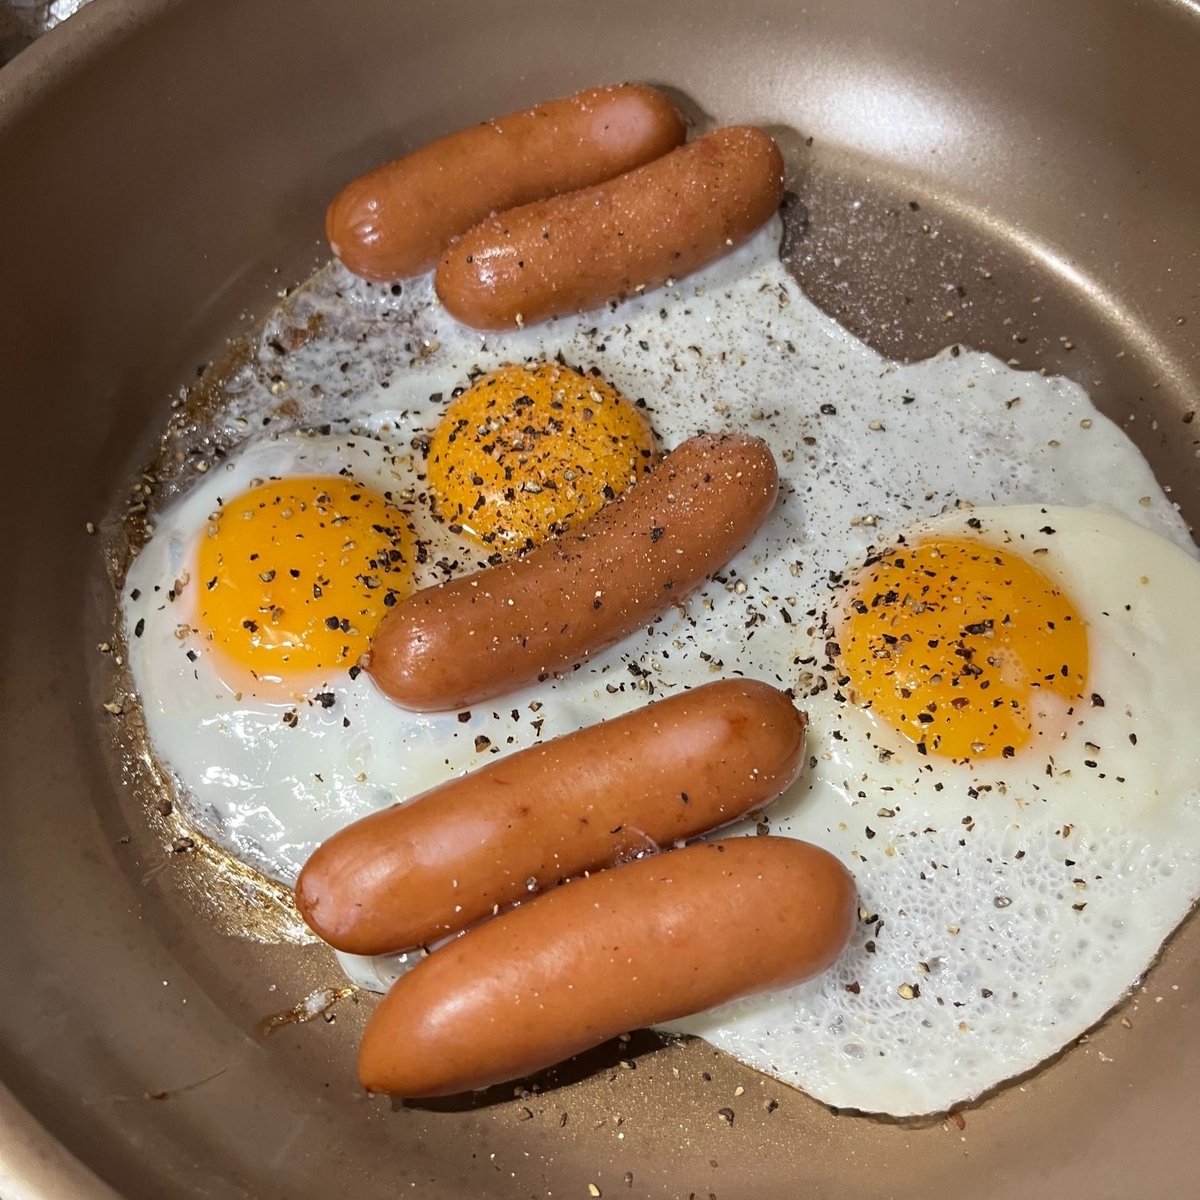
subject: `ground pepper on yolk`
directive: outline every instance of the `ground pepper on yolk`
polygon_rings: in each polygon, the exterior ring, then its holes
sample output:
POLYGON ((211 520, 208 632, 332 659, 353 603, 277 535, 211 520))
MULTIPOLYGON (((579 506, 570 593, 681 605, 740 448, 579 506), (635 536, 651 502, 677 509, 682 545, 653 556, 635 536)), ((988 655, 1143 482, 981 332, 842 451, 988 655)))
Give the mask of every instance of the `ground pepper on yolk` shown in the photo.
POLYGON ((1033 735, 1038 697, 1050 693, 1067 706, 1083 696, 1089 666, 1086 626, 1069 597, 1032 563, 1017 554, 965 539, 930 538, 893 548, 867 564, 851 584, 851 601, 837 627, 837 643, 851 699, 915 742, 919 751, 956 758, 1013 756, 1033 735))
POLYGON ((222 504, 210 520, 197 548, 200 629, 229 663, 256 679, 303 682, 314 672, 348 667, 359 660, 387 609, 413 592, 411 536, 403 513, 382 496, 348 477, 303 476, 264 483, 222 504))
POLYGON ((650 425, 634 405, 600 377, 579 372, 561 364, 545 362, 525 365, 508 365, 481 377, 452 402, 431 439, 426 472, 441 517, 499 552, 526 550, 591 516, 652 468, 656 459, 650 425))

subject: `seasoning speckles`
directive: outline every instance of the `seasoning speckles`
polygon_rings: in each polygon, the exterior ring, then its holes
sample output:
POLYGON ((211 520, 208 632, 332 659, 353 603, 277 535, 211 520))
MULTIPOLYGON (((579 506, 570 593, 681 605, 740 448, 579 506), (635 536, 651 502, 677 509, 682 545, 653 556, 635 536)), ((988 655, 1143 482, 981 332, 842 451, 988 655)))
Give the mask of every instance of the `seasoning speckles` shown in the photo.
MULTIPOLYGON (((1123 598, 1156 577, 1143 561, 1165 553, 1191 579, 1197 570, 1192 558, 1127 524, 1093 512, 1034 506, 999 508, 954 509, 893 539, 898 557, 910 556, 921 536, 965 532, 1013 556, 1047 548, 1043 570, 1089 626, 1087 670, 1068 696, 1046 695, 1065 663, 1053 654, 1037 677, 1031 712, 1043 733, 1021 746, 1002 740, 991 758, 973 743, 966 759, 908 742, 877 714, 878 704, 844 669, 847 639, 835 613, 903 610, 902 619, 880 621, 874 663, 895 667, 899 660, 887 637, 917 641, 908 614, 930 600, 919 592, 930 576, 901 587, 858 590, 856 577, 843 569, 829 573, 823 602, 806 613, 811 650, 792 659, 806 689, 813 781, 770 809, 771 833, 790 833, 837 849, 856 874, 862 905, 850 951, 826 978, 798 993, 795 1008, 743 1001, 716 1016, 674 1023, 788 1079, 832 1071, 839 1084, 821 1084, 822 1099, 847 1107, 880 1106, 892 1112, 943 1111, 1033 1059, 1031 1038, 1048 1054, 1061 1045, 1064 1011, 1076 1031, 1100 1015, 1153 954, 1158 940, 1133 931, 1124 910, 1132 903, 1153 923, 1157 896, 1173 895, 1173 913, 1183 913, 1200 878, 1198 856, 1178 843, 1179 804, 1161 812, 1125 783, 1137 773, 1147 734, 1140 724, 1129 743, 1131 712, 1163 717, 1158 703, 1114 704, 1113 696, 1139 690, 1121 664, 1132 660, 1114 639, 1116 622, 1137 620, 1123 598), (1163 872, 1129 871, 1127 854, 1145 839, 1172 862, 1163 872), (938 1073, 955 1083, 926 1087, 928 1063, 967 1038, 978 1057, 943 1061, 938 1073), (1104 962, 1102 996, 1077 990, 1071 980, 1082 970, 1096 987, 1091 955, 1104 962), (869 1088, 854 1087, 860 1064, 879 1060, 869 1088), (1097 560, 1088 546, 1125 544, 1129 549, 1097 560), (773 1032, 784 1025, 799 1032, 794 1045, 773 1032), (1178 870, 1188 871, 1193 883, 1180 889, 1178 870), (1110 830, 1134 832, 1124 845, 1110 830), (1110 940, 1113 920, 1127 933, 1110 940), (792 1055, 795 1075, 780 1062, 792 1055), (911 1055, 921 1045, 921 1069, 911 1055)), ((978 661, 985 674, 998 669, 996 643, 1017 603, 1032 608, 1022 595, 994 612, 967 616, 953 586, 944 593, 959 650, 953 670, 978 661)), ((1176 772, 1171 792, 1180 797, 1195 788, 1176 772)), ((931 713, 904 677, 916 712, 931 713)), ((861 560, 872 565, 882 552, 868 545, 861 560)), ((1170 644, 1191 644, 1183 631, 1170 644)))
POLYGON ((554 362, 527 365, 509 364, 478 379, 449 405, 432 437, 428 461, 429 480, 438 513, 485 545, 504 553, 527 549, 591 516, 652 468, 656 459, 651 429, 642 413, 598 374, 587 374, 554 362))
POLYGON ((232 672, 240 671, 256 680, 267 677, 306 682, 315 674, 359 659, 384 613, 384 595, 412 592, 412 537, 404 513, 351 477, 319 475, 261 484, 223 501, 199 546, 198 571, 207 582, 197 621, 232 672))
POLYGON ((851 686, 874 713, 917 742, 951 758, 998 754, 1009 758, 1035 731, 1035 699, 1049 689, 1072 701, 1080 696, 1088 668, 1086 629, 1070 598, 1030 562, 1010 552, 983 544, 926 536, 869 556, 861 577, 850 586, 854 597, 829 656, 841 660, 851 686))
MULTIPOLYGON (((845 962, 782 1011, 798 1037, 757 1044, 751 1002, 712 1022, 705 1036, 834 1103, 946 1112, 956 1098, 949 1089, 989 1086, 966 1069, 906 1071, 907 1053, 933 1061, 943 1042, 975 1044, 998 1024, 1044 1046, 1085 1014, 1076 1009, 1050 1032, 1035 1019, 1039 990, 996 973, 1018 949, 1028 971, 1053 971, 1052 931, 1087 937, 1115 910, 1120 878, 1138 877, 1146 903, 1166 897, 1159 876, 1104 859, 1080 813, 1055 811, 1067 780, 1083 775, 1108 788, 1126 768, 1107 762, 1137 729, 1136 757, 1155 757, 1118 684, 1097 677, 1087 688, 1109 698, 1107 710, 1075 703, 1050 777, 1041 751, 1033 773, 1021 772, 1022 748, 957 776, 927 733, 926 754, 883 733, 823 649, 834 636, 824 625, 852 568, 905 529, 965 501, 1103 502, 1148 527, 1172 531, 1177 521, 1121 435, 1071 384, 1013 373, 966 348, 911 367, 882 361, 810 306, 774 260, 768 234, 707 276, 568 325, 479 338, 439 324, 426 281, 410 281, 398 298, 330 271, 291 300, 271 336, 322 313, 320 333, 281 361, 269 345, 245 364, 225 410, 202 430, 179 425, 180 473, 196 481, 196 523, 182 527, 157 481, 146 503, 156 526, 148 563, 180 528, 185 539, 251 481, 342 470, 398 508, 413 527, 411 569, 418 587, 484 569, 501 551, 468 537, 469 513, 432 514, 428 455, 447 398, 502 364, 537 359, 595 367, 648 417, 667 449, 700 428, 745 428, 771 442, 782 478, 772 525, 713 583, 623 644, 460 722, 457 712, 415 718, 379 705, 354 652, 297 695, 268 703, 210 673, 217 656, 191 618, 199 585, 166 602, 180 565, 164 553, 136 603, 123 596, 127 631, 144 616, 145 636, 129 640, 140 670, 156 645, 147 710, 159 750, 193 791, 193 810, 220 814, 225 832, 286 879, 324 830, 304 822, 319 811, 331 827, 424 789, 475 764, 475 736, 506 752, 723 674, 763 679, 794 690, 811 717, 807 768, 795 793, 770 809, 770 832, 818 840, 852 863, 868 911, 845 962), (156 702, 196 683, 224 699, 209 728, 168 736, 156 702), (1103 746, 1104 781, 1072 749, 1078 736, 1103 746), (265 803, 263 782, 294 774, 295 791, 265 803), (1120 719, 1113 737, 1078 730, 1071 720, 1120 719), (1076 829, 1070 838, 1038 836, 1040 813, 1076 829), (867 1097, 854 1093, 865 1064, 884 1063, 867 1097), (1063 892, 1040 917, 1025 894, 1063 892), (245 734, 249 749, 213 732, 220 722, 245 734), (921 997, 905 1002, 895 987, 920 978, 921 997), (239 445, 247 438, 268 458, 249 465, 239 445), (1019 897, 1005 912, 991 906, 996 893, 1019 897), (287 395, 271 396, 272 374, 288 382, 287 395), (279 714, 294 707, 300 726, 289 730, 279 714), (329 711, 311 697, 334 692, 329 711)), ((314 578, 319 616, 336 616, 334 658, 359 624, 356 608, 314 578)), ((580 479, 528 476, 542 491, 527 492, 514 464, 514 497, 543 502, 580 479)), ((389 590, 386 574, 366 565, 355 571, 366 600, 389 590)), ((1036 520, 1057 530, 1045 569, 1053 572, 1069 536, 1056 512, 1036 520)), ((253 584, 275 587, 296 564, 257 562, 253 584)), ((1001 1053, 979 1055, 985 1074, 1014 1068, 1001 1053)), ((240 616, 268 629, 281 602, 240 616)), ((463 479, 472 510, 486 476, 480 469, 463 479)), ((1001 624, 967 637, 978 658, 1001 624)), ((608 581, 595 580, 580 602, 608 598, 608 581)), ((1161 587, 1155 569, 1137 601, 1161 587)), ((964 515, 990 525, 982 507, 964 515)))

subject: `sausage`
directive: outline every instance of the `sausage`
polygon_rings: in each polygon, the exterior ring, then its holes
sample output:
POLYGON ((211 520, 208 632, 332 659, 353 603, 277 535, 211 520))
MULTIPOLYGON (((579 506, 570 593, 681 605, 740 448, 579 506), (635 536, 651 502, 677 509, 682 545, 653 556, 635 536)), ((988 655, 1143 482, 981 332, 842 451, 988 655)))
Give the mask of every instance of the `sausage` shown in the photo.
POLYGON ((681 116, 668 98, 650 87, 630 84, 589 90, 455 132, 355 179, 340 192, 326 211, 326 232, 334 253, 353 273, 376 281, 389 281, 431 270, 451 239, 494 212, 604 181, 665 154, 684 141, 686 130, 681 116))
POLYGON ((769 448, 761 439, 735 434, 699 435, 681 444, 636 485, 569 532, 514 560, 420 591, 390 608, 376 631, 366 666, 383 692, 400 705, 420 712, 460 709, 547 678, 620 640, 683 598, 742 549, 769 514, 777 493, 777 469, 769 448))
POLYGON ((368 1021, 359 1052, 359 1078, 367 1089, 413 1098, 452 1094, 523 1077, 631 1030, 699 1012, 740 996, 796 984, 830 967, 845 946, 856 921, 856 891, 850 875, 836 858, 816 846, 782 837, 752 837, 709 842, 630 863, 571 882, 479 926, 428 956, 396 983, 368 1021))
POLYGON ((509 756, 412 799, 355 822, 323 843, 304 866, 296 885, 297 906, 310 927, 337 950, 373 956, 423 945, 458 931, 535 890, 711 830, 769 802, 790 785, 800 768, 806 719, 779 690, 758 681, 728 680, 708 684, 509 756))
POLYGON ((767 134, 753 127, 729 127, 716 130, 644 166, 602 184, 504 212, 480 223, 449 246, 435 274, 435 289, 444 306, 459 322, 483 330, 498 330, 583 311, 690 274, 741 245, 774 214, 783 197, 783 161, 778 147, 767 134))

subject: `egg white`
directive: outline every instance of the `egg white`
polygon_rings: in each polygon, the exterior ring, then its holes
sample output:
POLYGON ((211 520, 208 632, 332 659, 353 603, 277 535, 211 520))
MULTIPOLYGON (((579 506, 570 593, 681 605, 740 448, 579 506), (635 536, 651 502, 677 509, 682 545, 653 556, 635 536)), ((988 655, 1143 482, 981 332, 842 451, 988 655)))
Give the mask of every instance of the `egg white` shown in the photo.
POLYGON ((1032 742, 1011 758, 962 763, 918 752, 911 742, 826 691, 807 699, 814 766, 769 812, 769 831, 821 844, 849 865, 859 884, 863 918, 849 948, 831 972, 796 989, 743 1001, 673 1024, 841 1108, 910 1115, 942 1111, 1036 1065, 1097 1022, 1133 984, 1200 893, 1200 752, 1191 682, 1200 676, 1200 645, 1193 632, 1200 605, 1200 563, 1183 549, 1127 520, 1093 509, 1017 506, 976 509, 923 526, 1023 553, 1074 599, 1089 628, 1089 691, 1052 743, 1032 742))
POLYGON ((226 683, 198 615, 200 580, 192 578, 195 547, 220 503, 271 477, 335 474, 345 468, 372 490, 392 493, 418 539, 435 546, 425 564, 415 567, 414 584, 428 587, 453 570, 481 568, 486 556, 436 523, 418 497, 412 448, 367 437, 322 435, 291 431, 250 443, 240 456, 203 476, 199 484, 158 518, 153 536, 129 569, 124 590, 128 653, 152 746, 177 780, 192 817, 203 831, 277 879, 290 884, 314 847, 352 819, 426 789, 444 778, 447 754, 443 747, 464 739, 475 745, 454 715, 413 718, 398 712, 365 675, 338 668, 295 696, 279 699, 273 689, 262 697, 226 683), (403 736, 390 736, 398 724, 403 736))
MULTIPOLYGON (((1018 992, 1011 1016, 942 1004, 917 971, 948 971, 950 910, 976 914, 998 895, 997 858, 1027 845, 1022 874, 1002 873, 1014 904, 991 912, 1020 951, 1047 932, 1039 917, 1019 926, 1012 919, 1062 885, 1061 826, 1088 811, 1026 817, 1019 836, 989 822, 986 805, 962 809, 962 787, 918 827, 902 748, 884 775, 871 771, 831 736, 860 718, 804 696, 802 660, 815 654, 831 582, 897 533, 961 504, 1099 506, 1174 542, 1178 561, 1191 561, 1188 532, 1137 450, 1074 383, 1011 370, 992 356, 955 348, 913 366, 886 361, 815 308, 778 261, 779 223, 773 222, 745 248, 683 284, 584 316, 506 334, 481 334, 456 325, 438 307, 428 278, 405 284, 399 296, 329 266, 268 323, 257 360, 235 380, 225 430, 329 427, 316 439, 291 432, 258 439, 165 514, 127 579, 123 604, 127 632, 146 621, 129 654, 155 751, 174 773, 197 821, 235 851, 285 882, 334 828, 473 767, 493 752, 515 750, 723 675, 741 674, 795 689, 812 712, 810 771, 770 815, 770 828, 830 846, 853 868, 870 911, 885 921, 869 963, 866 924, 836 971, 796 992, 682 1025, 831 1103, 899 1114, 943 1109, 1031 1065, 1076 1035, 1128 987, 1182 911, 1174 901, 1160 920, 1131 922, 1120 939, 1089 935, 1087 1004, 1068 999, 1084 968, 1062 949, 1054 988, 1032 987, 1013 955, 986 960, 993 998, 1018 992), (162 598, 178 568, 178 548, 199 530, 216 497, 264 472, 257 455, 283 454, 278 473, 302 469, 296 447, 316 447, 372 483, 362 456, 403 491, 415 520, 423 520, 420 446, 455 388, 503 362, 557 355, 603 376, 644 407, 667 449, 700 430, 741 429, 767 439, 781 469, 780 503, 749 547, 683 607, 571 673, 461 715, 410 715, 382 700, 366 675, 331 680, 332 709, 305 708, 294 730, 269 712, 220 696, 174 640, 177 616, 162 598), (936 905, 917 886, 925 855, 947 883, 936 905), (316 316, 322 333, 281 358, 278 343, 316 316), (894 989, 905 981, 920 984, 920 1000, 902 1001, 894 989), (957 1021, 997 1031, 991 1040, 958 1031, 957 1021), (887 833, 874 813, 889 805, 905 815, 892 819, 887 833), (906 788, 903 803, 882 787, 906 788)), ((1168 864, 1178 882, 1189 878, 1169 846, 1146 849, 1152 822, 1129 817, 1122 791, 1109 787, 1126 838, 1096 842, 1095 872, 1117 877, 1133 861, 1168 864)), ((484 555, 430 524, 445 549, 431 553, 456 573, 477 569, 484 555)), ((391 966, 349 964, 367 987, 387 983, 391 966)), ((984 946, 981 926, 959 921, 959 945, 984 946)), ((983 978, 983 959, 958 968, 964 990, 983 978)), ((1088 900, 1083 927, 1121 906, 1088 900)))

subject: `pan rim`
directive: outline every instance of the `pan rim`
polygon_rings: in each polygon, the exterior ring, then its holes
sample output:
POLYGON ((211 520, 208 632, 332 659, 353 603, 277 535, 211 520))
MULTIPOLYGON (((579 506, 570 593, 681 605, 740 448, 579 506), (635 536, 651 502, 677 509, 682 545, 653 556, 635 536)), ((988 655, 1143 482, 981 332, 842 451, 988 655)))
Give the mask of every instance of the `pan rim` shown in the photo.
POLYGON ((65 21, 43 35, 0 68, 0 132, 19 123, 29 109, 60 84, 168 10, 179 5, 184 0, 93 0, 65 21))
MULTIPOLYGON (((187 0, 102 0, 91 4, 27 49, 0 70, 0 135, 24 121, 30 112, 67 82, 169 11, 183 6, 187 0)), ((117 1200, 118 1194, 42 1125, 0 1080, 0 1193, 8 1200, 46 1200, 53 1196, 77 1196, 84 1200, 117 1200)), ((1163 6, 1185 19, 1200 19, 1200 0, 1165 0, 1163 6)))
POLYGON ((7 1200, 48 1200, 52 1197, 72 1196, 78 1200, 119 1200, 119 1195, 45 1129, 27 1110, 4 1084, 0 1081, 0 1191, 7 1200))
MULTIPOLYGON (((0 69, 0 133, 19 124, 31 109, 68 79, 181 0, 103 0, 85 7, 29 46, 0 69)), ((69 1195, 77 1200, 119 1200, 119 1195, 43 1126, 0 1079, 0 1191, 7 1200, 48 1200, 69 1195)))

